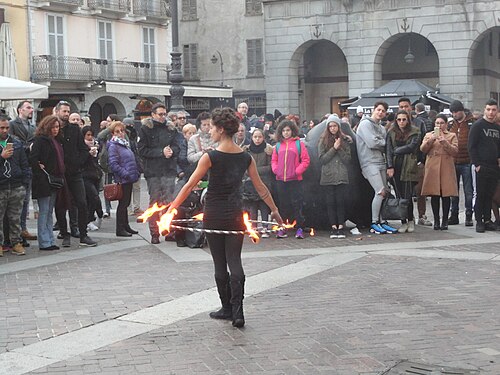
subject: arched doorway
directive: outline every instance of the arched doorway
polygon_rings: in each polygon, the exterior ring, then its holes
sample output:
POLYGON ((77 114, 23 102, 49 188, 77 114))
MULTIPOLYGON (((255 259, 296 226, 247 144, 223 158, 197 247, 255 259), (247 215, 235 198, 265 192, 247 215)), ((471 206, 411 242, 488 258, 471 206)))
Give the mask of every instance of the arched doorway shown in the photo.
POLYGON ((127 113, 123 104, 117 99, 113 97, 109 96, 103 96, 98 99, 91 105, 89 109, 89 113, 94 131, 98 131, 101 121, 105 120, 109 114, 116 114, 121 117, 125 117, 127 113))
POLYGON ((500 27, 497 26, 489 29, 482 33, 474 42, 470 51, 470 75, 472 80, 473 98, 473 105, 472 109, 482 110, 487 99, 492 98, 499 100, 500 92, 500 27))
POLYGON ((302 46, 295 52, 303 54, 302 59, 299 59, 298 74, 298 83, 299 105, 302 120, 320 119, 327 113, 331 113, 335 112, 341 115, 339 103, 348 98, 348 66, 344 53, 337 45, 330 41, 326 40, 320 40, 318 41, 309 41, 302 46))
POLYGON ((392 36, 383 43, 379 49, 375 57, 375 87, 377 88, 384 84, 397 79, 416 79, 429 86, 436 87, 439 82, 439 58, 436 49, 428 39, 417 33, 401 33, 392 36))
POLYGON ((53 114, 54 107, 61 101, 69 102, 71 108, 70 111, 72 113, 77 112, 78 114, 80 108, 75 104, 73 100, 65 98, 60 98, 50 97, 49 99, 43 100, 40 103, 37 109, 36 122, 37 124, 45 117, 53 114))

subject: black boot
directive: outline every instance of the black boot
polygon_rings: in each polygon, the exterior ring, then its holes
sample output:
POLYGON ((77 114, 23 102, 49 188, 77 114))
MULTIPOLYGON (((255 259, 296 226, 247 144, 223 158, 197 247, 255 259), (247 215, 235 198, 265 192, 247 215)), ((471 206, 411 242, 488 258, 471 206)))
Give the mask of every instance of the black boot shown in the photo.
POLYGON ((472 226, 474 225, 472 217, 472 213, 466 213, 465 227, 466 226, 472 226))
POLYGON ((458 212, 456 213, 451 213, 451 214, 448 220, 448 224, 451 225, 458 225, 459 223, 458 212))
POLYGON ((435 230, 439 230, 441 229, 440 224, 440 217, 438 216, 434 216, 434 222, 433 229, 435 230))
POLYGON ((127 224, 128 225, 124 226, 124 230, 129 233, 132 234, 138 234, 139 232, 135 230, 134 230, 127 224))
POLYGON ((445 217, 444 216, 441 224, 441 230, 448 230, 448 219, 445 217))
POLYGON ((116 230, 116 236, 119 237, 130 237, 133 235, 127 231, 126 230, 125 228, 121 227, 117 227, 116 230))
POLYGON ((229 280, 229 275, 227 274, 226 278, 215 278, 217 288, 222 305, 222 308, 217 311, 209 313, 209 316, 214 319, 221 319, 230 320, 232 319, 231 298, 231 290, 229 280))
POLYGON ((231 277, 230 281, 231 291, 232 318, 232 323, 233 327, 239 328, 243 327, 245 323, 243 311, 244 286, 245 279, 244 277, 240 280, 231 277))

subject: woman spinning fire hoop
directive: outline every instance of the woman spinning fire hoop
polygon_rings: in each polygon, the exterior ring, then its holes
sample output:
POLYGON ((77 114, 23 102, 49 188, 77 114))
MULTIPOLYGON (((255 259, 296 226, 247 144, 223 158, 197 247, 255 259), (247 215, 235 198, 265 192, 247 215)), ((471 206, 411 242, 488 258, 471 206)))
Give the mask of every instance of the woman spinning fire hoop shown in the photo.
MULTIPOLYGON (((209 183, 206 196, 203 221, 203 228, 208 229, 217 229, 233 231, 244 231, 246 227, 243 220, 242 199, 240 190, 243 174, 247 172, 253 183, 259 195, 271 209, 271 215, 280 225, 284 224, 269 191, 259 177, 255 162, 252 157, 233 142, 232 137, 239 129, 239 120, 232 108, 213 109, 210 130, 212 140, 219 143, 217 149, 203 154, 196 169, 170 206, 167 213, 177 208, 187 198, 191 191, 205 174, 209 171, 209 183)), ((232 320, 233 327, 243 327, 245 323, 242 304, 245 278, 241 260, 241 253, 244 235, 207 233, 207 238, 214 264, 215 272, 215 279, 222 306, 220 310, 210 313, 210 318, 232 320)))

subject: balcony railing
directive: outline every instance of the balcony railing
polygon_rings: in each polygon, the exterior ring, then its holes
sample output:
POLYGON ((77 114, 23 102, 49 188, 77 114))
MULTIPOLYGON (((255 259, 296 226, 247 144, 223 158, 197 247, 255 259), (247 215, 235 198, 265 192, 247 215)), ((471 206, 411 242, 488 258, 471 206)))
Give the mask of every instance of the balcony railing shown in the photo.
POLYGON ((90 9, 99 10, 104 10, 122 12, 129 12, 129 0, 88 0, 88 5, 90 9))
POLYGON ((164 64, 110 60, 80 57, 56 56, 46 55, 33 56, 33 81, 61 81, 82 82, 103 81, 101 80, 146 83, 167 83, 168 79, 168 75, 167 70, 169 66, 164 64))
POLYGON ((133 11, 134 15, 161 18, 165 18, 170 17, 170 1, 162 0, 133 0, 133 11))

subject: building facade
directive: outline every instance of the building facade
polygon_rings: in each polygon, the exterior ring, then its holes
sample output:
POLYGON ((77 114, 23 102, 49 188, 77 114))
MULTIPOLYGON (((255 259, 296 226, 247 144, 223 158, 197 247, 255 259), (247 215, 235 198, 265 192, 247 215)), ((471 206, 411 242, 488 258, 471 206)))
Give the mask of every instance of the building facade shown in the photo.
POLYGON ((277 109, 284 113, 298 113, 303 118, 317 118, 328 112, 339 111, 339 102, 369 92, 394 79, 417 79, 445 95, 462 100, 470 109, 481 109, 488 97, 498 98, 500 87, 500 1, 466 0, 240 0, 229 3, 221 0, 183 0, 180 27, 181 44, 190 52, 191 65, 197 66, 196 75, 187 78, 198 83, 216 83, 220 74, 217 63, 210 64, 212 55, 220 53, 224 62, 224 83, 233 87, 236 100, 257 94, 267 113, 277 109))

